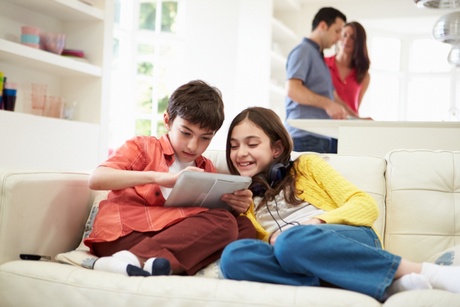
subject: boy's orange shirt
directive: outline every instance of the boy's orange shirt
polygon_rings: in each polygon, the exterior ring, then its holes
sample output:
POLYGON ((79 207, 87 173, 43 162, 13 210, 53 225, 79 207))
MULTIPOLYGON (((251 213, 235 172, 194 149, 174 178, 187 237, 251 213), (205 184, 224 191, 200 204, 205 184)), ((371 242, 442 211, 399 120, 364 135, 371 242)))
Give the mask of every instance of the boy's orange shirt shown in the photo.
MULTIPOLYGON (((148 184, 109 192, 107 200, 101 201, 98 213, 94 222, 92 232, 84 242, 91 250, 92 242, 101 242, 112 241, 133 231, 143 232, 158 231, 183 219, 188 216, 208 210, 207 208, 195 207, 179 208, 163 207, 165 200, 158 184, 148 184)), ((98 167, 109 167, 117 169, 139 171, 150 171, 167 172, 174 161, 174 151, 166 134, 159 138, 148 136, 140 136, 130 139, 117 150, 105 161, 98 167)), ((196 166, 208 172, 217 172, 211 161, 201 156, 195 160, 196 166)))

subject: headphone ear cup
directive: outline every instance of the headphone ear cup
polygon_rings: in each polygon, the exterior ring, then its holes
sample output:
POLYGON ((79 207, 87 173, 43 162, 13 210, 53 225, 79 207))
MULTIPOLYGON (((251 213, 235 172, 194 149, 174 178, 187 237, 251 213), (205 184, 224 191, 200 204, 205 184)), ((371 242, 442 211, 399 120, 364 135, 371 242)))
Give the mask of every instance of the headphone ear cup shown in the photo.
POLYGON ((286 174, 287 167, 281 163, 276 163, 270 168, 268 176, 269 176, 269 181, 271 184, 276 182, 284 178, 286 174))

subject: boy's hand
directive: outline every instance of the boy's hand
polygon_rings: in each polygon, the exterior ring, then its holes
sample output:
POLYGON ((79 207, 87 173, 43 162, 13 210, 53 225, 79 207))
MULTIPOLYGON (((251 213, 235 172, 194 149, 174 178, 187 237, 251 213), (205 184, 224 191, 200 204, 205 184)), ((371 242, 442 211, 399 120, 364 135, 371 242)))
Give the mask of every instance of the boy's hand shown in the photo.
POLYGON ((243 190, 239 190, 232 193, 227 193, 223 195, 222 194, 221 200, 225 202, 230 205, 233 209, 235 213, 239 214, 244 213, 247 211, 252 203, 252 197, 253 195, 251 190, 247 189, 243 190))
POLYGON ((154 182, 164 187, 171 188, 174 186, 180 174, 185 171, 194 171, 203 172, 204 170, 200 168, 192 166, 188 166, 190 167, 187 167, 183 170, 177 173, 156 172, 156 176, 154 182))

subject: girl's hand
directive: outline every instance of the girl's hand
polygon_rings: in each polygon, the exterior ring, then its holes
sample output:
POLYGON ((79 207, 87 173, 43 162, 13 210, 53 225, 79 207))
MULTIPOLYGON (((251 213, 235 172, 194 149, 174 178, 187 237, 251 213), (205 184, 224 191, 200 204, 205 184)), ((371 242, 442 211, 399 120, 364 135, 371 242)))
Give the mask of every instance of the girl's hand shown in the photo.
POLYGON ((274 245, 277 237, 281 232, 279 229, 277 230, 270 235, 269 240, 269 244, 274 245))
POLYGON ((222 194, 221 200, 225 202, 230 205, 233 209, 235 213, 239 214, 244 213, 249 209, 252 203, 252 198, 253 194, 251 193, 253 192, 248 189, 244 189, 246 190, 239 190, 232 193, 227 193, 223 195, 222 194))

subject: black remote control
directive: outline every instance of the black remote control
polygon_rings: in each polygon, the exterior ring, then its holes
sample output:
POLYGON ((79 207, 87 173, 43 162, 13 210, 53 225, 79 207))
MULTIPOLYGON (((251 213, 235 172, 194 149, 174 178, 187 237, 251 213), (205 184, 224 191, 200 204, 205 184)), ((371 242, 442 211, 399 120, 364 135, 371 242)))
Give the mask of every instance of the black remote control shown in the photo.
POLYGON ((20 254, 20 259, 25 260, 32 260, 36 261, 41 260, 51 260, 51 258, 50 256, 46 256, 34 254, 20 254))

